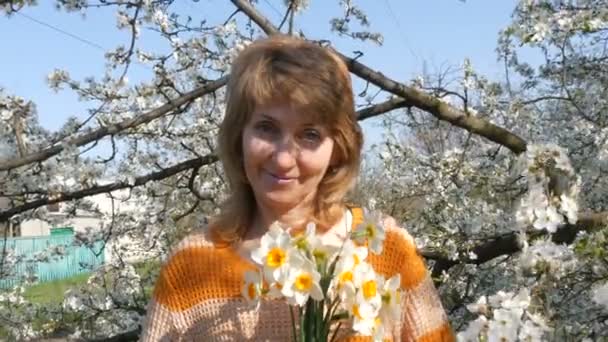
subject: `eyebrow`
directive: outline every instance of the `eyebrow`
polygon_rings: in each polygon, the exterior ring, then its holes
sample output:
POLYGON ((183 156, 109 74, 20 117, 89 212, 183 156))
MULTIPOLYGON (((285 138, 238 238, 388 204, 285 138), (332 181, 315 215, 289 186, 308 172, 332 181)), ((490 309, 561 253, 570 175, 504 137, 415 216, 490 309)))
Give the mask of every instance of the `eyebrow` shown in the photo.
MULTIPOLYGON (((263 113, 260 113, 261 118, 257 121, 265 119, 270 121, 276 124, 280 124, 280 121, 268 114, 261 112, 263 113)), ((308 128, 313 127, 319 128, 317 127, 323 127, 323 125, 319 123, 310 122, 306 122, 299 125, 302 127, 308 128)))
POLYGON ((262 119, 266 119, 271 121, 273 122, 277 122, 279 121, 275 118, 267 114, 263 113, 261 113, 261 117, 262 119))

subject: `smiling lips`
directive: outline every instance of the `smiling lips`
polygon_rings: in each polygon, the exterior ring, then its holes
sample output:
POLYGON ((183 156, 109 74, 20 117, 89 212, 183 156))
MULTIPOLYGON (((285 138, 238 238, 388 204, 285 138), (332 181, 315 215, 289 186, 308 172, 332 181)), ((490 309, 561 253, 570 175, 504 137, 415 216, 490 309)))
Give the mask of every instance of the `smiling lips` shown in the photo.
POLYGON ((296 180, 298 178, 296 177, 291 177, 284 175, 277 175, 273 173, 267 171, 266 173, 270 176, 269 178, 273 183, 281 185, 288 184, 296 180))

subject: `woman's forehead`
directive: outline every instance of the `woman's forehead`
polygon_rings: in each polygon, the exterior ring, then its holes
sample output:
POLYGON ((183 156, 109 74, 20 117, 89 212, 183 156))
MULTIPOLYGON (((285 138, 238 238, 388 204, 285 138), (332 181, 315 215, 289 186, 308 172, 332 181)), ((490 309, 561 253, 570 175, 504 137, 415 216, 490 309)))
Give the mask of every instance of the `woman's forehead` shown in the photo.
POLYGON ((259 105, 254 108, 251 118, 253 120, 267 119, 281 123, 292 123, 300 125, 307 125, 324 126, 328 124, 327 120, 322 113, 315 112, 312 108, 300 106, 284 102, 276 102, 263 105, 259 105))

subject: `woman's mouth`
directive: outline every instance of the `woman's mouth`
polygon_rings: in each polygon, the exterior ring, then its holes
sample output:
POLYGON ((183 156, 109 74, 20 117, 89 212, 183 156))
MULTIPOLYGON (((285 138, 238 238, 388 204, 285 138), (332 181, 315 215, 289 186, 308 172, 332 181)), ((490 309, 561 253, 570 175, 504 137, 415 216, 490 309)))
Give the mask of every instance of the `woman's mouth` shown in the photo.
POLYGON ((292 177, 285 175, 279 175, 268 172, 267 173, 270 177, 270 179, 273 183, 281 185, 289 184, 295 181, 297 177, 292 177))

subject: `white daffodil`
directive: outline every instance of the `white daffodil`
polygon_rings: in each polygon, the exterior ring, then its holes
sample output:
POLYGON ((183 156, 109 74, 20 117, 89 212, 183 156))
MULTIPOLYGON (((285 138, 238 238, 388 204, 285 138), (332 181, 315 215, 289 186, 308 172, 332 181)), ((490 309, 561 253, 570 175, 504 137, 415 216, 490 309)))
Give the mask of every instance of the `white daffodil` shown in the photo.
POLYGON ((252 260, 263 266, 264 277, 269 281, 282 283, 287 273, 291 256, 294 253, 289 234, 282 229, 278 224, 273 224, 265 235, 261 237, 260 246, 251 253, 252 260))
POLYGON ((358 265, 362 262, 366 260, 368 255, 368 249, 363 246, 358 246, 351 240, 346 240, 343 245, 339 252, 339 259, 336 265, 336 274, 345 271, 351 271, 358 265))
POLYGON ((332 291, 332 297, 334 290, 338 292, 340 298, 344 298, 346 296, 354 295, 355 291, 353 280, 353 276, 354 268, 366 259, 368 255, 368 248, 361 246, 356 246, 352 240, 346 240, 339 252, 338 259, 334 272, 334 276, 330 288, 332 291))
POLYGON ((400 274, 396 274, 387 281, 382 281, 381 290, 382 305, 379 314, 383 322, 393 322, 401 320, 402 294, 400 286, 401 282, 400 274))
MULTIPOLYGON (((343 298, 343 303, 353 320, 353 324, 352 326, 353 330, 362 335, 369 336, 373 336, 379 322, 378 311, 380 305, 375 306, 370 304, 364 300, 364 295, 360 294, 365 290, 359 288, 359 291, 354 295, 343 298)), ((367 291, 373 291, 374 289, 370 288, 368 283, 367 291)))
POLYGON ((256 311, 260 305, 260 298, 262 294, 262 278, 260 272, 256 270, 256 271, 249 270, 244 273, 244 285, 241 292, 243 297, 251 304, 256 306, 256 311))
POLYGON ((378 318, 374 321, 374 325, 372 331, 372 340, 375 342, 381 342, 385 341, 387 336, 386 335, 387 331, 386 326, 384 323, 385 322, 382 318, 378 318))
POLYGON ((281 291, 283 286, 279 283, 277 282, 273 282, 268 286, 266 295, 271 299, 279 299, 283 297, 283 295, 281 291))
POLYGON ((360 296, 363 302, 368 303, 378 308, 380 307, 381 297, 379 279, 380 278, 369 264, 365 263, 362 263, 354 268, 353 275, 353 282, 358 290, 357 296, 360 296))
POLYGON ((372 316, 368 318, 363 316, 360 312, 359 306, 355 304, 352 308, 353 322, 353 327, 352 325, 353 330, 362 335, 369 336, 373 334, 373 331, 376 324, 376 318, 372 316))
POLYGON ((378 318, 379 311, 381 307, 381 300, 379 282, 378 278, 372 267, 368 264, 363 262, 356 266, 353 272, 353 282, 357 290, 354 298, 346 298, 346 302, 355 301, 351 306, 351 311, 354 317, 353 328, 359 332, 368 336, 371 336, 377 323, 376 318, 378 318))
POLYGON ((292 244, 296 249, 313 261, 318 265, 328 265, 334 258, 338 249, 336 246, 325 244, 321 237, 316 234, 316 225, 313 223, 308 223, 305 231, 294 235, 292 244))
POLYGON ((281 292, 287 299, 289 304, 303 306, 310 297, 318 301, 323 300, 323 293, 319 283, 321 278, 314 264, 309 260, 294 257, 291 264, 285 281, 281 290, 281 292))
POLYGON ((368 244, 367 245, 373 253, 378 254, 382 252, 383 243, 385 238, 385 230, 381 220, 377 215, 366 212, 362 223, 355 228, 352 234, 353 240, 362 245, 368 244))
POLYGON ((305 254, 311 251, 311 243, 319 238, 316 235, 316 225, 311 222, 306 225, 305 231, 299 231, 298 233, 292 234, 292 242, 293 246, 305 254))

